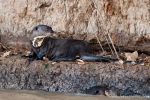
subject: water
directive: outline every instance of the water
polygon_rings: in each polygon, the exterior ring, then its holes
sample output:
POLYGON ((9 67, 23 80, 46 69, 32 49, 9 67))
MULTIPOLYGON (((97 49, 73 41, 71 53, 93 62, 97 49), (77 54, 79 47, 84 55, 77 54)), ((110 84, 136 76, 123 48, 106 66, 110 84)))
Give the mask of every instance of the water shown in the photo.
POLYGON ((0 100, 150 100, 150 98, 146 97, 108 97, 97 95, 85 95, 81 94, 65 93, 51 92, 39 91, 23 90, 5 90, 1 89, 0 92, 0 100))

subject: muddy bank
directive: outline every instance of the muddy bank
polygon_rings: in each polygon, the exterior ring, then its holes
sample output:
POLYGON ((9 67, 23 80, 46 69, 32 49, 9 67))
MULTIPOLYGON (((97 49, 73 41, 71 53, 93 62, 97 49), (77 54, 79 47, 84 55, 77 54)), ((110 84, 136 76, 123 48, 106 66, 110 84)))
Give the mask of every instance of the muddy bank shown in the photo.
POLYGON ((42 61, 36 61, 32 62, 28 67, 27 63, 27 59, 23 58, 19 56, 12 56, 10 57, 0 61, 0 88, 9 89, 38 89, 48 91, 69 92, 83 93, 83 91, 93 86, 102 85, 106 85, 117 88, 118 89, 123 91, 122 94, 127 96, 132 95, 146 96, 144 95, 150 96, 150 67, 139 65, 126 64, 124 65, 118 65, 114 63, 104 63, 100 62, 92 63, 88 63, 84 65, 78 65, 77 62, 60 62, 53 65, 49 63, 42 61))

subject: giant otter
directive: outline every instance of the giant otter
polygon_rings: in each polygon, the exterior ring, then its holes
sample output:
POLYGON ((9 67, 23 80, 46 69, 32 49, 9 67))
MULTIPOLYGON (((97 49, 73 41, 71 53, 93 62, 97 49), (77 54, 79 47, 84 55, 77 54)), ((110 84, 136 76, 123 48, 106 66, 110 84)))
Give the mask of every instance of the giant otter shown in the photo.
POLYGON ((106 85, 98 85, 100 86, 95 86, 91 87, 83 92, 86 94, 97 95, 113 96, 121 96, 122 90, 119 89, 114 87, 110 87, 106 85))
POLYGON ((30 57, 35 57, 35 59, 42 60, 44 56, 45 57, 49 59, 49 60, 53 62, 60 61, 72 61, 76 59, 78 56, 81 60, 86 61, 94 61, 98 62, 102 61, 107 62, 112 62, 116 61, 116 59, 108 58, 109 57, 96 56, 91 54, 90 47, 88 43, 88 42, 82 40, 70 39, 59 39, 53 38, 49 36, 48 35, 47 37, 48 33, 53 33, 52 27, 44 25, 40 25, 35 27, 34 27, 32 31, 31 32, 30 40, 31 44, 31 52, 29 56, 30 57))
POLYGON ((97 95, 97 94, 101 95, 105 95, 105 91, 109 91, 110 89, 106 86, 94 86, 90 88, 86 90, 85 89, 85 94, 97 95))

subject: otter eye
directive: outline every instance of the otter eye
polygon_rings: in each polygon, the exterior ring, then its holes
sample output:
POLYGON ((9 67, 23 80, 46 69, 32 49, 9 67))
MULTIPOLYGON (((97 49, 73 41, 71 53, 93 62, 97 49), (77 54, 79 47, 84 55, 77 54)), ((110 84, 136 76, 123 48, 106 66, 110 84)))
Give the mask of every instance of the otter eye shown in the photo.
POLYGON ((38 27, 36 27, 35 30, 38 30, 38 27))
POLYGON ((98 94, 99 93, 98 89, 97 92, 96 90, 94 94, 98 94))

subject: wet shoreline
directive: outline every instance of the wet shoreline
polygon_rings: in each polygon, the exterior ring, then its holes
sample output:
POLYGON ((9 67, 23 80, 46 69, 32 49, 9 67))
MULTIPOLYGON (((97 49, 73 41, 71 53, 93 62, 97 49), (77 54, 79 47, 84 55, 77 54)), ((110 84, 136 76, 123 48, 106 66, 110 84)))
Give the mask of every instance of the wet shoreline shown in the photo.
POLYGON ((130 97, 132 96, 128 97, 116 97, 118 96, 109 97, 97 95, 88 95, 82 94, 66 93, 52 92, 48 92, 37 90, 38 91, 28 90, 10 90, 0 89, 0 100, 78 100, 76 99, 81 100, 130 100, 128 99, 133 100, 149 100, 150 98, 146 97, 130 97))

